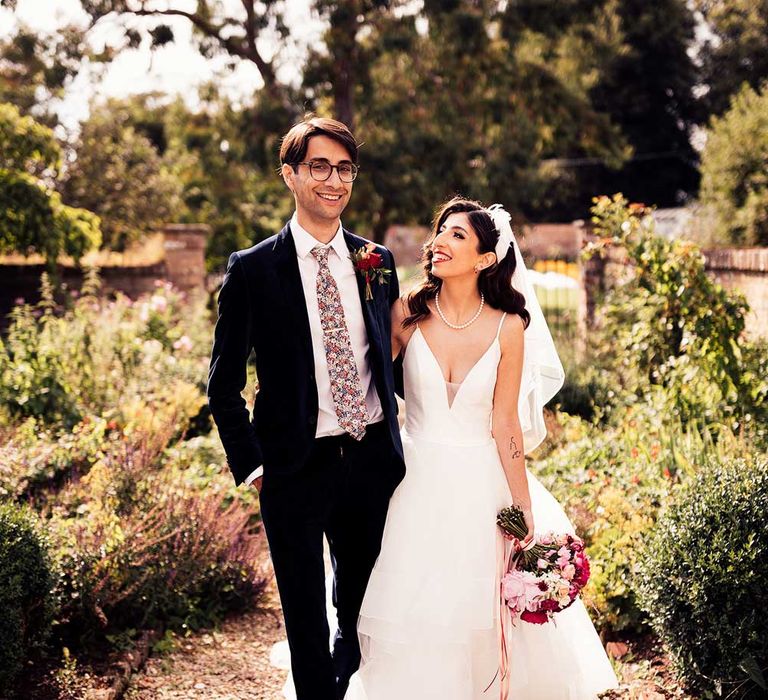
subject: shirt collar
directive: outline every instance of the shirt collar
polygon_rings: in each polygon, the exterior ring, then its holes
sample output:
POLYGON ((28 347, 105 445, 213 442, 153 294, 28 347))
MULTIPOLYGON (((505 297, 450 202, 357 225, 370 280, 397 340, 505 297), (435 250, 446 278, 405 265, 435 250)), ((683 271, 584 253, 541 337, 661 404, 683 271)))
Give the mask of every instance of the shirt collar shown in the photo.
MULTIPOLYGON (((323 245, 305 229, 299 224, 295 211, 290 222, 290 227, 293 237, 297 253, 300 258, 305 258, 310 255, 313 248, 319 245, 323 245)), ((349 257, 349 250, 343 235, 343 228, 340 222, 338 230, 333 238, 326 247, 332 248, 341 259, 349 257)))

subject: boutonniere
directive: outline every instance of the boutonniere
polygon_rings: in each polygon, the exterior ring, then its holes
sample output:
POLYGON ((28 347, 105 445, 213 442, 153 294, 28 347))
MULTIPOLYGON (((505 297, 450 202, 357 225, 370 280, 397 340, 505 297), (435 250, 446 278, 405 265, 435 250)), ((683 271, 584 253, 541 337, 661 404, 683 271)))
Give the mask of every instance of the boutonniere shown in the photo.
POLYGON ((371 287, 371 282, 375 280, 380 284, 388 284, 388 277, 392 271, 383 267, 383 256, 379 253, 374 252, 376 248, 375 243, 368 243, 367 245, 352 252, 350 256, 356 271, 361 275, 365 282, 366 286, 366 300, 369 301, 373 298, 371 287))

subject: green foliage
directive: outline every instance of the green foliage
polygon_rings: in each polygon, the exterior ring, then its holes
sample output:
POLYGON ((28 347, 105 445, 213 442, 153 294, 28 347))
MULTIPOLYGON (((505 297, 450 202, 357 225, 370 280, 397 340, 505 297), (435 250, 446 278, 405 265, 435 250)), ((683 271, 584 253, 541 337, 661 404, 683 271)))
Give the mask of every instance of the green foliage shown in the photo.
POLYGON ((592 566, 592 575, 584 594, 597 626, 606 633, 647 631, 646 616, 638 604, 636 578, 640 559, 661 511, 675 500, 679 485, 687 481, 706 460, 754 454, 750 439, 736 437, 724 427, 715 435, 702 425, 683 425, 676 419, 643 406, 617 409, 613 425, 602 430, 573 418, 558 417, 561 427, 555 430, 555 449, 530 467, 563 506, 585 542, 592 566))
POLYGON ((632 147, 634 157, 615 173, 601 165, 577 168, 579 179, 591 182, 591 188, 584 190, 584 204, 595 192, 622 191, 635 201, 644 201, 663 207, 678 206, 698 190, 697 154, 689 141, 693 126, 700 121, 700 107, 694 91, 700 84, 700 75, 692 53, 697 44, 695 15, 687 0, 659 0, 651 3, 640 0, 608 0, 595 12, 612 18, 622 39, 618 47, 597 44, 599 76, 589 95, 594 109, 609 116, 632 147))
POLYGON ((57 170, 60 166, 61 155, 59 147, 50 129, 27 116, 22 116, 14 106, 0 103, 0 143, 3 147, 0 151, 0 168, 7 170, 42 173, 47 169, 57 170))
POLYGON ((180 202, 181 183, 148 139, 130 124, 130 113, 125 104, 112 100, 102 107, 93 106, 89 118, 82 124, 79 137, 74 146, 76 158, 69 167, 61 188, 66 200, 76 205, 95 212, 100 217, 104 248, 124 250, 127 245, 140 239, 155 228, 178 218, 180 202))
POLYGON ((202 297, 190 300, 164 283, 158 283, 156 291, 134 301, 121 295, 112 301, 97 297, 88 290, 65 309, 55 308, 50 288, 44 284, 42 301, 35 307, 23 304, 14 309, 5 341, 0 341, 0 404, 14 418, 36 418, 69 429, 88 415, 98 415, 126 425, 142 414, 152 413, 160 417, 173 413, 183 423, 198 412, 204 402, 203 392, 211 323, 202 297))
POLYGON ((57 496, 56 515, 50 525, 61 570, 58 591, 63 602, 60 622, 66 642, 97 645, 107 638, 118 644, 129 629, 164 625, 179 630, 212 624, 227 611, 250 606, 263 589, 265 580, 259 567, 265 544, 247 500, 240 499, 227 475, 211 473, 210 465, 182 465, 164 455, 176 423, 169 421, 121 435, 122 449, 113 449, 78 483, 57 496))
POLYGON ((60 483, 64 478, 72 478, 87 473, 93 464, 97 462, 115 439, 117 425, 116 421, 86 416, 81 422, 63 430, 55 430, 46 425, 44 417, 39 419, 29 417, 16 427, 6 429, 8 433, 0 443, 0 498, 9 497, 13 499, 28 498, 43 489, 60 483))
POLYGON ((765 513, 768 508, 768 462, 763 458, 752 461, 740 459, 711 460, 701 468, 701 472, 660 519, 641 559, 639 592, 641 601, 659 638, 671 652, 678 670, 698 697, 763 698, 768 690, 768 623, 764 614, 768 603, 768 531, 765 526, 765 513))
MULTIPOLYGON (((9 102, 15 105, 25 114, 34 114, 37 119, 50 126, 54 126, 56 121, 55 111, 56 101, 63 97, 65 89, 79 72, 84 58, 90 57, 89 71, 97 74, 99 56, 90 49, 84 37, 85 29, 72 25, 64 26, 53 32, 41 32, 19 22, 13 33, 6 31, 0 39, 0 102, 9 102)), ((10 8, 15 10, 15 2, 10 8)))
POLYGON ((268 101, 258 95, 252 104, 238 109, 213 86, 206 86, 200 90, 205 109, 193 115, 180 99, 155 118, 169 146, 165 159, 173 164, 183 187, 182 197, 186 210, 183 218, 190 221, 207 223, 212 229, 206 254, 209 269, 223 268, 231 251, 247 247, 278 232, 289 218, 293 209, 293 198, 276 172, 278 160, 279 139, 293 118, 283 114, 282 118, 270 115, 268 101))
POLYGON ((40 176, 54 176, 60 160, 59 148, 50 130, 28 117, 22 117, 16 108, 7 104, 0 104, 0 254, 15 251, 28 255, 32 253, 43 254, 50 267, 54 266, 59 255, 65 253, 78 260, 90 249, 99 245, 100 240, 99 218, 89 211, 65 205, 60 196, 46 185, 40 176))
POLYGON ((764 2, 753 2, 749 0, 694 0, 693 7, 703 15, 709 34, 699 47, 699 59, 702 63, 701 82, 709 87, 703 99, 707 113, 719 115, 727 110, 732 96, 745 82, 756 91, 768 76, 768 5, 764 2))
POLYGON ((702 419, 712 424, 726 420, 742 423, 757 409, 764 410, 764 391, 744 369, 743 352, 750 344, 743 338, 744 318, 748 308, 742 296, 725 290, 711 279, 705 271, 703 255, 696 244, 682 240, 668 240, 654 233, 652 219, 643 205, 631 204, 621 195, 596 198, 593 213, 595 232, 600 238, 584 251, 587 256, 600 252, 608 246, 620 246, 626 253, 628 278, 608 294, 604 311, 603 328, 604 338, 602 366, 610 369, 620 381, 621 390, 653 405, 672 416, 679 416, 684 423, 692 419, 702 419))
POLYGON ((41 532, 35 517, 29 510, 7 503, 0 503, 0 695, 12 694, 15 680, 22 668, 27 657, 44 644, 49 634, 54 608, 52 593, 54 582, 47 542, 41 532))
POLYGON ((711 208, 718 227, 729 236, 733 243, 741 245, 768 245, 768 134, 768 87, 764 86, 759 92, 745 85, 731 100, 729 109, 722 116, 711 119, 701 165, 702 177, 701 201, 711 208))

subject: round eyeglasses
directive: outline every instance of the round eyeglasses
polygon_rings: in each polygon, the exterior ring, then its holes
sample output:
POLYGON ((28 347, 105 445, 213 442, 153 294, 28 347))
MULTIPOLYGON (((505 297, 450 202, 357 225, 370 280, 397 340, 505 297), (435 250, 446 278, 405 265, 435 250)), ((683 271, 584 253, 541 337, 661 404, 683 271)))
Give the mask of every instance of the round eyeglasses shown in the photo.
POLYGON ((309 167, 310 175, 315 181, 325 181, 329 179, 334 169, 336 169, 340 180, 343 182, 350 183, 356 179, 359 169, 355 164, 347 162, 343 162, 337 165, 333 165, 326 161, 309 161, 305 162, 299 162, 294 165, 305 165, 309 167))

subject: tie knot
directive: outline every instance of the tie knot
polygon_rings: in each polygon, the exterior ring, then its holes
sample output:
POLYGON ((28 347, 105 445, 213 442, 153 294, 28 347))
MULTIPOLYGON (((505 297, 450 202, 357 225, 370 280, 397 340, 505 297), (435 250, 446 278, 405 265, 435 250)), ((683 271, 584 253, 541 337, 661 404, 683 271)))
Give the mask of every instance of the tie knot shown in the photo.
POLYGON ((320 246, 316 246, 311 250, 312 255, 316 258, 321 265, 327 262, 330 249, 329 247, 320 246))

